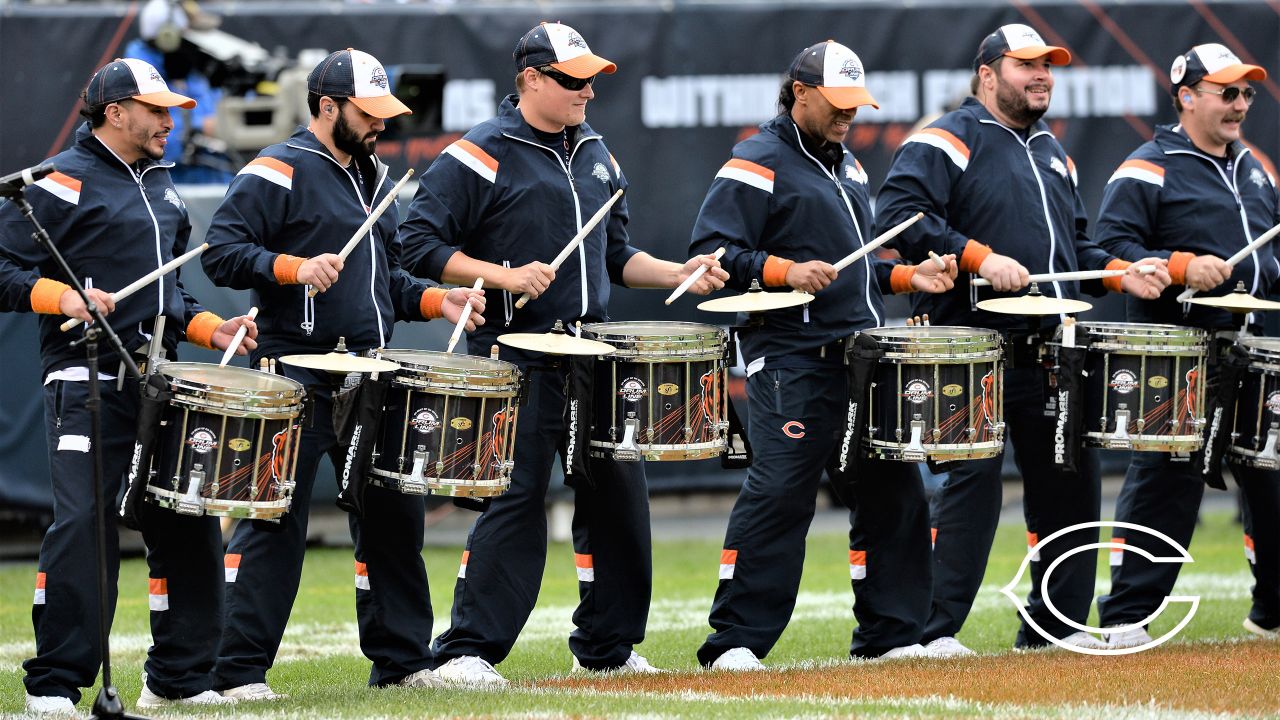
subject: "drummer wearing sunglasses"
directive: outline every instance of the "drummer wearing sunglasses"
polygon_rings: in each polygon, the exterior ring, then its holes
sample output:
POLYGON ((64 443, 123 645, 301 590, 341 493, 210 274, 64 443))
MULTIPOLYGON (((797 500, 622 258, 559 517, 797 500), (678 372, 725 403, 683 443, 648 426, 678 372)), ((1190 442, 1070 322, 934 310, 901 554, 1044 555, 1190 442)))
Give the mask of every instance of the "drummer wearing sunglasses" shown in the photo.
MULTIPOLYGON (((1252 252, 1233 267, 1223 261, 1280 221, 1280 200, 1272 169, 1242 141, 1242 126, 1257 93, 1250 83, 1268 78, 1264 68, 1245 63, 1223 44, 1197 45, 1174 59, 1169 75, 1178 124, 1157 127, 1153 139, 1139 147, 1118 167, 1105 188, 1097 226, 1097 240, 1106 249, 1125 259, 1154 255, 1166 258, 1173 285, 1158 300, 1129 299, 1126 318, 1131 322, 1164 323, 1198 327, 1219 334, 1223 346, 1232 342, 1241 320, 1224 310, 1177 302, 1184 286, 1212 295, 1225 295, 1240 282, 1255 297, 1274 292, 1280 279, 1280 265, 1272 244, 1252 252)), ((1217 457, 1180 463, 1164 453, 1134 453, 1117 503, 1116 519, 1158 530, 1185 547, 1190 544, 1206 482, 1225 491, 1217 457)), ((1280 540, 1274 529, 1280 520, 1280 474, 1231 460, 1228 465, 1244 495, 1245 548, 1255 580, 1250 613, 1242 622, 1248 632, 1274 639, 1280 634, 1280 540)), ((1135 553, 1123 553, 1122 562, 1111 567, 1112 591, 1097 601, 1102 627, 1129 626, 1151 616, 1169 594, 1178 576, 1179 565, 1154 563, 1135 553)), ((1145 627, 1112 631, 1108 640, 1113 647, 1136 647, 1152 642, 1145 627)), ((1127 546, 1152 550, 1145 533, 1120 533, 1127 546)), ((1208 387, 1212 398, 1221 369, 1216 353, 1209 360, 1208 387)), ((1201 409, 1201 417, 1214 417, 1213 405, 1201 409)))

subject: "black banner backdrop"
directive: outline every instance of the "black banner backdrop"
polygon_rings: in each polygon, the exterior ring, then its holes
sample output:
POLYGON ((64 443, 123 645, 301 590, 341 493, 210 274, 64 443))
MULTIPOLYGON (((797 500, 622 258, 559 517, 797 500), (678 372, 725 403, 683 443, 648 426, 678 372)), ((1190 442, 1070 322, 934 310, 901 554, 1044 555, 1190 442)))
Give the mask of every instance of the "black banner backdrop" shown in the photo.
MULTIPOLYGON (((896 148, 918 118, 967 93, 970 61, 982 36, 1004 23, 1023 22, 1074 53, 1075 63, 1057 72, 1051 122, 1078 167, 1082 193, 1092 213, 1110 174, 1128 152, 1150 136, 1153 125, 1174 119, 1167 93, 1167 70, 1175 54, 1201 42, 1224 42, 1248 61, 1280 73, 1280 6, 1262 2, 1123 3, 1069 2, 1028 4, 1015 0, 1007 4, 801 4, 547 5, 544 9, 324 3, 239 3, 204 7, 223 16, 222 29, 293 57, 306 48, 360 47, 389 65, 438 64, 446 75, 443 135, 380 143, 380 153, 398 173, 411 166, 421 171, 469 126, 490 116, 513 82, 512 49, 519 36, 539 20, 561 20, 580 30, 594 51, 619 63, 618 74, 600 77, 588 115, 630 179, 631 232, 634 244, 662 258, 681 259, 705 190, 733 144, 771 116, 782 71, 800 48, 831 37, 855 49, 867 66, 869 87, 883 108, 861 112, 848 142, 878 187, 896 148)), ((136 36, 136 4, 109 6, 10 6, 0 17, 0 173, 35 164, 65 146, 75 126, 79 92, 94 68, 121 53, 126 41, 136 36)), ((34 324, 29 316, 0 315, 0 334, 5 340, 0 369, 0 506, 49 506, 34 324)), ((654 292, 618 290, 612 307, 616 319, 724 320, 693 310, 691 298, 666 308, 654 292)), ((1248 138, 1267 158, 1280 152, 1279 87, 1274 77, 1263 83, 1247 124, 1248 138)), ((196 295, 213 307, 236 306, 235 294, 211 290, 196 295)), ((1093 316, 1119 318, 1120 304, 1104 301, 1093 316)))

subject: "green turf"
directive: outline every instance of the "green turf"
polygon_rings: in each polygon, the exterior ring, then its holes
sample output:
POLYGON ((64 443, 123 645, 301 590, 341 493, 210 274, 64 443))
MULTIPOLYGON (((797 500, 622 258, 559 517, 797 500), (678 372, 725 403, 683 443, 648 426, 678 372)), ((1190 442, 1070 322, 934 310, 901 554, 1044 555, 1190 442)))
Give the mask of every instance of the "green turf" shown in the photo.
MULTIPOLYGON (((303 717, 418 717, 430 715, 544 715, 752 717, 850 715, 941 717, 1007 715, 987 707, 949 700, 855 701, 820 698, 760 698, 749 700, 683 695, 619 695, 525 688, 503 692, 372 690, 364 687, 369 667, 356 646, 352 558, 349 549, 313 549, 308 553, 301 592, 278 664, 268 677, 273 687, 292 696, 287 702, 228 708, 222 716, 303 717)), ((690 671, 696 668, 694 651, 708 630, 706 616, 716 582, 720 545, 719 541, 661 541, 654 546, 655 599, 648 638, 638 650, 659 667, 690 671)), ((845 656, 853 624, 845 535, 831 534, 810 537, 797 615, 767 661, 771 665, 834 661, 845 656)), ((1240 528, 1225 513, 1206 516, 1191 551, 1197 562, 1185 568, 1179 589, 1203 596, 1199 612, 1177 642, 1244 637, 1239 624, 1248 611, 1251 579, 1242 556, 1240 528)), ((513 681, 535 681, 567 672, 571 661, 565 640, 578 591, 570 546, 556 543, 551 550, 539 604, 519 644, 500 670, 513 681)), ((22 703, 21 662, 33 649, 29 614, 35 563, 17 563, 0 567, 0 714, 20 711, 22 703)), ((1026 549, 1022 527, 1002 526, 979 600, 960 639, 976 650, 993 653, 1008 649, 1016 629, 1014 610, 996 590, 1011 580, 1026 549)), ((114 631, 116 683, 128 701, 137 698, 141 666, 148 638, 146 565, 136 558, 122 564, 120 601, 114 631)), ((432 584, 432 601, 438 618, 447 616, 461 549, 429 548, 424 554, 432 584)), ((1076 712, 1028 705, 1014 714, 1049 717, 1076 712)), ((1173 625, 1182 611, 1173 609, 1153 627, 1154 635, 1173 625)), ((1105 589, 1106 555, 1100 561, 1101 589, 1105 589)))

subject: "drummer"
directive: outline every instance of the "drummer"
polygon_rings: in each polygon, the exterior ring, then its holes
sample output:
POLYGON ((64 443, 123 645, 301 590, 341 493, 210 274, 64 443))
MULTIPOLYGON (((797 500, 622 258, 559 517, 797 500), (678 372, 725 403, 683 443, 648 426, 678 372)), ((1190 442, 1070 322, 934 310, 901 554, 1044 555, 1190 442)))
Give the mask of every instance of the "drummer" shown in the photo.
MULTIPOLYGON (((1240 322, 1225 310, 1176 302, 1183 287, 1222 294, 1242 282, 1251 294, 1262 297, 1275 289, 1280 270, 1273 243, 1248 255, 1233 268, 1223 261, 1280 221, 1280 203, 1273 176, 1242 140, 1241 129, 1256 94, 1249 81, 1266 80, 1264 68, 1244 63, 1225 46, 1213 43, 1196 46, 1175 58, 1169 75, 1178 124, 1157 127, 1154 138, 1140 146, 1118 167, 1105 188, 1095 236, 1106 249, 1125 259, 1153 255, 1168 259, 1173 286, 1157 300, 1130 299, 1127 308, 1129 321, 1188 325, 1212 331, 1228 344, 1240 322)), ((1186 548, 1191 540, 1205 486, 1192 462, 1162 453, 1134 453, 1118 501, 1116 519, 1159 530, 1186 548)), ((1274 639, 1280 634, 1280 474, 1231 462, 1228 466, 1244 494, 1245 547, 1255 581, 1252 609, 1242 623, 1249 632, 1274 639)), ((1180 568, 1178 563, 1154 563, 1133 552, 1113 555, 1111 593, 1098 599, 1102 627, 1136 623, 1155 612, 1172 589, 1180 568)), ((1110 634, 1112 647, 1131 647, 1152 642, 1144 628, 1110 634)), ((1128 545, 1161 553, 1146 533, 1130 533, 1118 528, 1115 535, 1128 545)), ((1209 359, 1212 386, 1217 357, 1209 359)))
MULTIPOLYGON (((830 39, 805 49, 794 58, 780 88, 778 116, 760 127, 760 133, 736 145, 707 192, 690 243, 691 253, 710 253, 723 246, 733 288, 746 289, 751 282, 817 294, 809 305, 762 313, 762 322, 739 334, 743 359, 747 362, 748 438, 753 450, 752 465, 731 514, 722 552, 719 581, 709 620, 714 631, 697 651, 700 663, 715 670, 757 671, 789 622, 799 588, 807 534, 821 477, 838 448, 848 394, 842 342, 857 331, 886 324, 881 293, 950 290, 956 270, 954 254, 943 257, 944 269, 930 261, 916 268, 866 256, 838 273, 831 264, 870 242, 872 221, 866 173, 843 144, 860 106, 879 107, 866 89, 863 63, 850 49, 830 39)), ((851 503, 850 564, 857 622, 850 650, 851 657, 910 657, 924 654, 919 641, 928 609, 930 586, 928 510, 920 476, 915 464, 868 460, 847 502, 851 503)))
MULTIPOLYGON (((628 182, 599 134, 584 122, 598 74, 614 74, 617 65, 592 53, 582 36, 567 24, 543 23, 529 30, 514 47, 516 93, 503 99, 496 117, 477 126, 448 148, 425 174, 402 231, 407 269, 444 282, 467 284, 482 276, 486 286, 503 291, 503 324, 491 323, 468 335, 469 352, 486 355, 501 332, 547 332, 557 320, 565 323, 605 321, 611 282, 629 287, 674 288, 700 266, 712 267, 689 290, 702 295, 721 287, 727 275, 710 256, 695 257, 682 265, 657 259, 627 244, 627 200, 621 198, 557 273, 548 264, 591 216, 628 182), (525 292, 535 300, 517 310, 511 302, 525 292)), ((493 667, 506 658, 535 605, 546 560, 547 529, 545 504, 552 464, 565 435, 565 370, 552 357, 502 347, 502 359, 517 363, 530 379, 529 397, 520 410, 510 491, 493 499, 473 526, 455 588, 451 627, 434 641, 438 674, 446 681, 466 686, 496 686, 507 682, 493 667)), ((574 548, 580 574, 580 599, 569 644, 576 665, 593 670, 656 671, 634 648, 644 637, 651 592, 651 557, 647 495, 642 464, 593 460, 590 486, 575 486, 574 548)))
MULTIPOLYGON (((1048 109, 1054 84, 1052 65, 1066 65, 1072 58, 1066 49, 1047 45, 1031 27, 1011 23, 983 38, 973 63, 972 98, 905 140, 896 155, 877 202, 879 226, 887 228, 922 210, 926 217, 898 237, 903 254, 919 261, 929 249, 944 248, 959 255, 960 269, 991 281, 995 292, 1012 292, 1027 286, 1028 274, 1125 267, 1130 263, 1114 258, 1089 241, 1073 163, 1041 118, 1048 109)), ((976 294, 964 276, 953 293, 917 297, 914 313, 928 313, 935 323, 999 329, 1017 336, 1006 340, 1005 399, 1009 437, 1024 484, 1024 511, 1030 544, 1066 526, 1099 519, 1100 491, 1096 453, 1087 452, 1078 477, 1050 470, 1056 395, 1048 393, 1047 376, 1036 357, 1021 354, 1029 346, 1026 319, 970 309, 976 294)), ((923 639, 936 654, 966 655, 972 653, 956 640, 980 586, 999 519, 1003 455, 958 464, 934 496, 932 512, 936 535, 933 609, 923 639)), ((1096 560, 1092 553, 1082 553, 1064 562, 1051 576, 1052 603, 1074 622, 1085 623, 1092 603, 1096 560)), ((1087 531, 1043 551, 1032 567, 1033 586, 1028 611, 1038 625, 1062 640, 1085 647, 1101 647, 1101 641, 1062 622, 1047 609, 1039 592, 1041 572, 1064 550, 1098 539, 1087 531)), ((1154 299, 1168 282, 1164 259, 1142 261, 1159 267, 1150 276, 1131 273, 1101 281, 1107 289, 1154 299)), ((1078 290, 1072 282, 1054 282, 1040 287, 1044 295, 1075 299, 1078 290)), ((1038 647, 1049 643, 1024 622, 1016 638, 1016 647, 1038 647)), ((1096 280, 1084 287, 1100 295, 1096 280)))
MULTIPOLYGON (((215 284, 253 291, 264 338, 252 361, 299 353, 326 353, 344 337, 347 349, 358 352, 388 346, 395 321, 440 318, 456 323, 470 297, 477 311, 485 309, 482 296, 470 290, 429 288, 399 267, 398 209, 391 205, 344 261, 336 254, 395 184, 374 150, 386 119, 411 112, 389 91, 384 67, 368 53, 350 49, 331 53, 308 76, 309 126, 299 127, 288 140, 266 148, 237 175, 212 220, 202 265, 215 284), (320 292, 312 299, 308 287, 320 292)), ((338 470, 343 462, 332 425, 333 392, 342 375, 281 365, 282 372, 305 385, 314 405, 303 427, 296 469, 292 509, 278 524, 258 521, 240 523, 226 553, 227 622, 216 668, 216 688, 241 701, 278 698, 265 676, 274 661, 299 585, 315 471, 326 453, 338 470)), ((373 662, 369 685, 427 687, 439 684, 431 671, 430 632, 433 620, 422 556, 424 499, 370 486, 364 495, 366 520, 350 517, 355 549, 356 602, 362 652, 373 662)), ((478 313, 471 315, 470 326, 484 323, 478 313)))
MULTIPOLYGON (((32 228, 12 202, 0 203, 0 310, 39 313, 46 427, 55 517, 41 544, 33 613, 37 654, 24 663, 27 713, 35 715, 72 715, 83 688, 92 686, 100 669, 99 606, 105 602, 111 617, 116 603, 119 560, 114 506, 102 509, 107 520, 108 597, 99 597, 95 552, 94 453, 102 452, 104 497, 113 503, 129 466, 141 400, 137 381, 125 378, 120 358, 105 339, 100 343, 101 447, 90 447, 90 418, 86 408, 89 372, 83 347, 70 345, 83 334, 58 330, 65 317, 91 319, 79 295, 63 282, 61 269, 32 238, 32 228)), ((82 96, 84 118, 72 147, 48 160, 58 168, 24 193, 37 218, 83 284, 129 351, 146 348, 156 315, 165 316, 163 346, 172 358, 180 339, 202 347, 225 349, 241 325, 249 329, 239 354, 255 347, 256 326, 246 315, 226 321, 201 308, 172 273, 116 304, 108 291, 121 289, 185 251, 192 226, 161 157, 173 125, 170 107, 193 108, 196 101, 170 91, 151 64, 132 59, 111 62, 95 72, 82 96)), ((217 564, 222 542, 217 518, 184 516, 147 504, 141 518, 150 575, 152 636, 140 706, 230 703, 213 691, 211 673, 223 603, 217 564)))

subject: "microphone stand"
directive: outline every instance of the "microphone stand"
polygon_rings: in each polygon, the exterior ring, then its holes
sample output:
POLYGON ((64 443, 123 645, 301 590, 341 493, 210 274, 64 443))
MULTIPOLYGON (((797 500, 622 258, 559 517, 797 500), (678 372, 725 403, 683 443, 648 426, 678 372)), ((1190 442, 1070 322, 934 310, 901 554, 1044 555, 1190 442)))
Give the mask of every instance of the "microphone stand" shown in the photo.
POLYGON ((32 236, 52 257, 73 289, 79 294, 94 322, 86 326, 83 338, 72 342, 71 346, 84 345, 88 369, 88 400, 86 404, 90 417, 90 449, 93 459, 93 486, 95 509, 95 529, 99 602, 99 637, 101 649, 102 686, 93 704, 91 718, 132 720, 141 716, 128 715, 111 678, 109 639, 110 619, 107 599, 109 591, 106 550, 107 542, 106 500, 104 490, 101 442, 101 399, 98 372, 98 343, 104 337, 120 358, 131 377, 141 378, 141 372, 101 313, 35 216, 33 209, 20 189, 10 193, 4 193, 36 230, 32 236))

